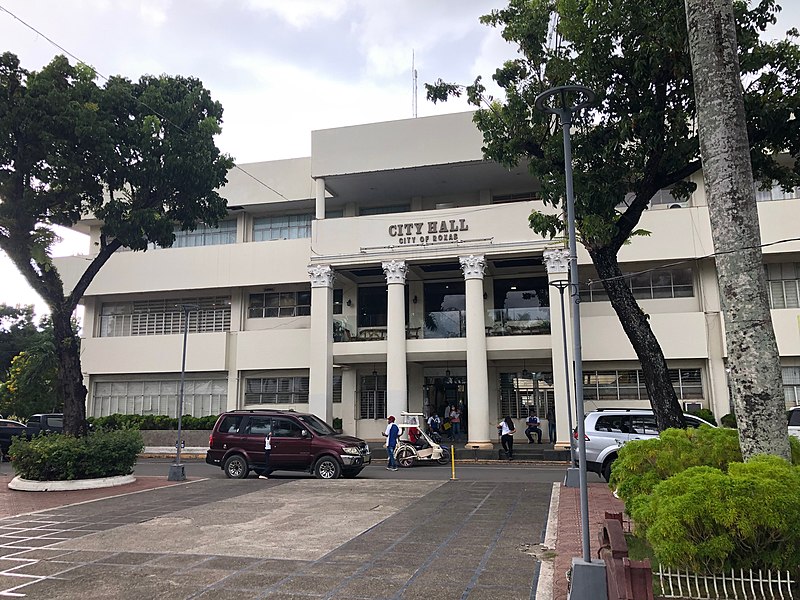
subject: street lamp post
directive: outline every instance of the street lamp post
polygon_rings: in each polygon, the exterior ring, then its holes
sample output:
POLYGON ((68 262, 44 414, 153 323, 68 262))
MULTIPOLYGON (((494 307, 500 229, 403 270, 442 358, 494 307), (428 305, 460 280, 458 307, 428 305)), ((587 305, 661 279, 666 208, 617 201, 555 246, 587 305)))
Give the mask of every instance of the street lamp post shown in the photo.
POLYGON ((191 311, 199 309, 199 306, 191 304, 183 304, 181 306, 183 313, 183 341, 181 371, 178 406, 177 407, 177 415, 178 423, 176 449, 176 458, 175 463, 170 466, 168 477, 168 481, 184 481, 186 478, 184 466, 181 461, 182 445, 182 416, 184 408, 185 377, 188 334, 188 329, 189 315, 191 311))
MULTIPOLYGON (((564 293, 565 289, 570 286, 569 280, 555 280, 548 284, 558 289, 560 296, 562 335, 564 370, 566 382, 566 392, 568 423, 568 431, 571 438, 573 429, 572 418, 572 412, 571 387, 569 373, 569 361, 567 347, 567 338, 564 293)), ((571 439, 570 440, 570 463, 565 480, 566 487, 575 487, 574 481, 577 475, 576 471, 575 450, 571 439)))
POLYGON ((573 558, 570 594, 570 598, 590 598, 600 600, 606 599, 605 567, 602 560, 592 562, 589 539, 588 494, 586 461, 582 359, 580 323, 580 300, 578 290, 577 251, 570 129, 573 121, 573 115, 593 102, 596 96, 590 89, 576 84, 552 88, 538 95, 534 103, 537 110, 557 115, 562 125, 564 153, 569 255, 569 279, 572 302, 572 326, 576 414, 578 439, 580 504, 582 536, 582 559, 573 558), (571 106, 568 97, 580 96, 582 100, 571 106), (546 103, 553 98, 553 103, 546 103))

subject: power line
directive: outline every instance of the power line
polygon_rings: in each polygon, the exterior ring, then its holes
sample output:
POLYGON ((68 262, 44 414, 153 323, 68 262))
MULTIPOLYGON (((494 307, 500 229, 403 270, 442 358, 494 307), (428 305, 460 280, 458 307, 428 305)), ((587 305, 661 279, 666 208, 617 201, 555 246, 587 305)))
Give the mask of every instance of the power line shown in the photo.
MULTIPOLYGON (((89 68, 98 77, 107 82, 109 78, 101 73, 94 67, 87 63, 64 47, 45 34, 10 11, 2 5, 0 5, 0 11, 4 12, 27 28, 46 40, 48 42, 79 63, 89 68)), ((188 135, 188 132, 170 119, 153 108, 140 99, 129 93, 130 97, 147 109, 154 115, 173 126, 184 134, 188 135)), ((240 171, 258 183, 276 194, 285 200, 290 201, 284 195, 264 182, 254 175, 238 165, 234 164, 234 168, 240 171)))

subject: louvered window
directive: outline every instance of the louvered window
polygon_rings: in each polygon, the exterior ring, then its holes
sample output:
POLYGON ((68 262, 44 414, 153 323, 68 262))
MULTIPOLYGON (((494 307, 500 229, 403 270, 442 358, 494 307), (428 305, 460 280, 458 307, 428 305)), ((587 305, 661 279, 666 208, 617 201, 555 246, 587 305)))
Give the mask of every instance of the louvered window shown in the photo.
POLYGON ((183 306, 188 305, 197 306, 188 312, 188 331, 192 333, 230 331, 231 309, 230 297, 223 296, 182 299, 158 299, 121 302, 103 303, 101 310, 99 336, 104 337, 183 334, 185 312, 183 306))
POLYGON ((767 275, 770 303, 771 308, 775 309, 792 308, 796 308, 800 307, 800 263, 773 263, 765 265, 767 275))

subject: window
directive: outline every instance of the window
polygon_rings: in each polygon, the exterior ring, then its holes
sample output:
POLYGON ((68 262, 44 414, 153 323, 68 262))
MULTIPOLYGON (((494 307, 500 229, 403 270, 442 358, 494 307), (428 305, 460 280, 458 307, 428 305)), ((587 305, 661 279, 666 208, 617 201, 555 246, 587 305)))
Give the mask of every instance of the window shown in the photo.
POLYGON ((309 387, 309 376, 287 376, 282 377, 247 378, 245 382, 245 405, 264 404, 291 404, 308 403, 309 387))
POLYGON ((383 375, 372 376, 361 376, 361 387, 359 395, 359 406, 358 419, 383 419, 387 418, 386 407, 386 377, 383 375))
POLYGON ((284 418, 272 418, 273 426, 273 437, 298 438, 302 437, 302 429, 297 423, 290 419, 284 418))
POLYGON ((258 435, 264 437, 271 432, 273 432, 273 422, 271 417, 259 415, 254 415, 250 417, 248 424, 247 433, 253 435, 258 435))
POLYGON ((218 429, 222 433, 239 433, 242 419, 242 415, 228 415, 223 418, 223 420, 218 429))
POLYGON ((554 395, 552 389, 552 383, 547 384, 546 380, 552 382, 552 373, 527 374, 523 376, 518 373, 501 373, 499 385, 500 399, 499 412, 502 417, 507 415, 517 419, 527 418, 530 414, 544 418, 550 408, 554 411, 554 395))
POLYGON ((250 294, 248 314, 249 318, 276 317, 293 317, 310 315, 311 305, 311 293, 309 289, 305 291, 271 292, 266 293, 250 294))
POLYGON ((255 218, 253 222, 253 241, 265 241, 287 239, 292 239, 309 238, 311 235, 311 223, 314 215, 310 214, 287 215, 283 215, 255 218))
POLYGON ((783 200, 800 198, 800 187, 796 187, 789 191, 785 191, 774 181, 771 186, 766 189, 761 189, 762 184, 759 182, 754 182, 755 193, 757 202, 783 200))
POLYGON ((342 403, 342 376, 334 373, 332 381, 333 386, 332 393, 332 403, 342 403))
MULTIPOLYGON (((636 299, 657 299, 670 298, 693 297, 693 282, 692 269, 656 269, 641 273, 626 275, 626 280, 633 294, 636 299)), ((581 283, 581 300, 591 302, 608 301, 608 297, 602 283, 598 281, 590 284, 581 283)))
POLYGON ((172 248, 191 247, 232 244, 236 242, 237 223, 234 219, 230 220, 221 221, 217 227, 211 227, 202 223, 193 231, 186 231, 176 228, 174 232, 175 238, 172 248))
POLYGON ((542 195, 539 192, 530 191, 526 192, 498 195, 492 195, 492 201, 493 204, 518 202, 540 200, 542 195))
POLYGON ((333 289, 333 304, 332 313, 338 315, 343 314, 343 289, 333 289))
MULTIPOLYGON (((622 400, 648 400, 649 398, 642 375, 640 370, 610 370, 606 371, 584 371, 584 400, 598 402, 622 400)), ((700 369, 669 369, 669 375, 675 389, 677 397, 682 400, 703 399, 703 394, 700 369)))
MULTIPOLYGON (((95 383, 91 406, 91 416, 98 417, 119 413, 123 414, 166 415, 176 418, 179 398, 180 382, 178 378, 165 380, 133 380, 95 383)), ((227 379, 187 379, 184 384, 184 404, 183 413, 197 417, 221 414, 227 405, 227 379)))
POLYGON ((800 366, 796 366, 794 367, 782 367, 782 373, 783 387, 787 408, 800 405, 800 366))
POLYGON ((101 310, 99 332, 100 337, 183 334, 184 324, 184 305, 193 305, 199 308, 188 313, 188 332, 193 333, 230 331, 231 307, 230 297, 221 296, 180 299, 159 299, 102 303, 101 310))
POLYGON ((598 418, 595 425, 595 430, 613 433, 630 433, 631 429, 631 421, 629 416, 625 415, 603 415, 598 418))
POLYGON ((769 292, 770 304, 772 309, 795 308, 800 307, 800 263, 772 263, 765 265, 769 292))
POLYGON ((392 206, 384 206, 362 207, 359 208, 359 216, 375 215, 408 212, 410 211, 410 205, 394 205, 392 206))
POLYGON ((388 306, 387 289, 386 285, 381 285, 377 286, 362 286, 358 288, 358 318, 357 323, 358 327, 385 327, 387 324, 387 314, 388 306))

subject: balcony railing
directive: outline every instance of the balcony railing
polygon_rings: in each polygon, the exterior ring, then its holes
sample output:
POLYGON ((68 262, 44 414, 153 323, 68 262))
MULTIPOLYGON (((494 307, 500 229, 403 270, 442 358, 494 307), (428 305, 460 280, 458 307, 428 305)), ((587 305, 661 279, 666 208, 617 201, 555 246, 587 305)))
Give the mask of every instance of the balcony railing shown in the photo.
POLYGON ((466 337, 466 311, 454 310, 431 312, 425 314, 423 332, 423 337, 427 339, 432 338, 441 338, 466 337))
POLYGON ((534 335, 550 334, 550 313, 548 307, 537 307, 533 308, 497 309, 487 311, 486 336, 534 335))

